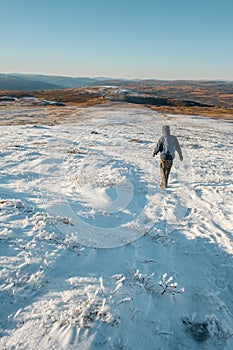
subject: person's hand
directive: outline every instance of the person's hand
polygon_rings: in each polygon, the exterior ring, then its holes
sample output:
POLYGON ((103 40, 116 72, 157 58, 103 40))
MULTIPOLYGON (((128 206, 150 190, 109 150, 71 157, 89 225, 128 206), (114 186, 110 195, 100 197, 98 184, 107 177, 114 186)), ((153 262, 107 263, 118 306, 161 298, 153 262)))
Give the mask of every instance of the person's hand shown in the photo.
POLYGON ((183 161, 183 157, 184 156, 180 155, 180 161, 183 161))

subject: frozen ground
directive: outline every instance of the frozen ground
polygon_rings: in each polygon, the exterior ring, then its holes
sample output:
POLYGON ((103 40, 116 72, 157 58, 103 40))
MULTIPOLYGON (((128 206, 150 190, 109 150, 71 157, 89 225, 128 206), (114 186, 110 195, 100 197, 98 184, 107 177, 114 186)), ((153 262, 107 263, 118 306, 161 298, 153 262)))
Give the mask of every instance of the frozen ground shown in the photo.
MULTIPOLYGON (((143 108, 98 107, 81 110, 72 108, 72 122, 61 125, 43 125, 46 115, 46 109, 35 109, 31 111, 32 117, 40 121, 41 125, 1 126, 0 243, 1 264, 0 277, 0 349, 80 350, 111 349, 142 350, 233 349, 233 275, 232 264, 233 244, 232 240, 233 214, 232 196, 233 192, 232 171, 232 124, 199 117, 175 116, 164 116, 143 108), (163 124, 169 124, 173 132, 179 137, 185 158, 183 163, 176 159, 172 171, 170 185, 167 191, 159 188, 159 158, 152 158, 153 150, 163 124), (74 123, 76 112, 79 121, 74 123)), ((1 110, 1 118, 14 118, 18 110, 1 110)))

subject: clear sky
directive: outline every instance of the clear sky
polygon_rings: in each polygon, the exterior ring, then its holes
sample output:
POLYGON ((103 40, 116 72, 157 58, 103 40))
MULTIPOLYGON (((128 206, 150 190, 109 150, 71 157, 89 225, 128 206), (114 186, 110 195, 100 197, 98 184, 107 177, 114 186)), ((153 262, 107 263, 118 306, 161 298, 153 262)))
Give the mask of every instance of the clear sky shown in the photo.
POLYGON ((98 76, 134 78, 189 79, 228 79, 233 80, 233 0, 55 0, 0 0, 0 35, 1 41, 0 72, 12 72, 37 73, 78 76, 98 76))

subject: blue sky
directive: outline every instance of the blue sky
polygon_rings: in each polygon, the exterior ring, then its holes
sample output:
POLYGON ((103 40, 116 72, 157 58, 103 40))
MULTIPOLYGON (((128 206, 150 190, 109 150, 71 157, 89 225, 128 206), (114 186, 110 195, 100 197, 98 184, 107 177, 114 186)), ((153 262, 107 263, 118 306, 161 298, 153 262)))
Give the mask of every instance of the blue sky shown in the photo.
POLYGON ((0 14, 0 29, 1 47, 0 72, 44 73, 49 74, 79 76, 100 76, 134 78, 189 79, 228 79, 233 80, 233 0, 113 0, 0 0, 1 9, 0 14))

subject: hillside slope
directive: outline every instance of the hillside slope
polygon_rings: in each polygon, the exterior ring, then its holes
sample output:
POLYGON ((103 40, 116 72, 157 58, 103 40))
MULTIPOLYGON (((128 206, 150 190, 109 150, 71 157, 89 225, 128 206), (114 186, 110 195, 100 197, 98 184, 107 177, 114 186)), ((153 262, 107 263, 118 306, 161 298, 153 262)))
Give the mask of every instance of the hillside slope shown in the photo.
POLYGON ((9 75, 6 75, 0 74, 0 90, 22 90, 27 91, 44 90, 48 90, 61 88, 61 86, 46 82, 43 82, 35 80, 29 80, 23 77, 17 77, 9 75))
MULTIPOLYGON (((229 141, 232 134, 232 125, 225 122, 190 116, 165 116, 144 108, 114 108, 109 106, 104 108, 72 109, 73 123, 60 125, 33 125, 1 126, 0 249, 1 256, 0 289, 0 349, 102 350, 117 349, 163 350, 180 349, 231 350, 233 346, 233 304, 232 300, 233 280, 232 265, 233 243, 232 239, 233 215, 232 199, 233 187, 231 172, 233 144, 229 141), (162 125, 168 123, 181 142, 184 155, 183 164, 176 158, 172 171, 169 188, 165 190, 159 188, 159 158, 152 158, 153 149, 160 134, 162 125)), ((35 121, 45 109, 33 108, 30 117, 35 121)), ((2 112, 14 115, 18 110, 8 108, 2 112)))

